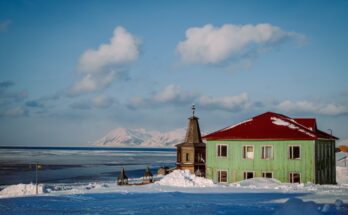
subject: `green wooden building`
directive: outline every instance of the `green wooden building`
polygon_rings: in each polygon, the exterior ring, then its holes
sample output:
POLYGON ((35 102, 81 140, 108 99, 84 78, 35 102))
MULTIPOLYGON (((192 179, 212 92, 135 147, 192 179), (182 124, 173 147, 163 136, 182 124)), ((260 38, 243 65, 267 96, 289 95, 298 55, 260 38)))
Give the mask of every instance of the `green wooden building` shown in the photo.
POLYGON ((211 179, 215 182, 222 183, 230 183, 255 177, 275 178, 283 182, 298 183, 303 183, 310 182, 318 184, 336 184, 335 145, 337 138, 318 129, 316 125, 316 120, 312 118, 291 118, 277 113, 267 112, 240 123, 231 126, 206 135, 202 138, 207 141, 206 146, 206 177, 211 179))

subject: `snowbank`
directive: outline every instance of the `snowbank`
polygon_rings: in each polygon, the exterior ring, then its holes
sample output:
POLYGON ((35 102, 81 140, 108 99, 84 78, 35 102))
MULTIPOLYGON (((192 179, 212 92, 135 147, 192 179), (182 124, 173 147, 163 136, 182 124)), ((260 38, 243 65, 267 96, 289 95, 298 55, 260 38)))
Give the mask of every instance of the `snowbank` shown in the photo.
POLYGON ((274 214, 275 215, 306 215, 311 214, 309 215, 329 214, 346 214, 343 201, 341 199, 337 199, 333 202, 334 203, 321 205, 316 203, 312 201, 304 201, 298 198, 291 198, 285 202, 280 209, 276 210, 274 214), (298 209, 301 208, 301 210, 298 209))
MULTIPOLYGON (((25 196, 30 195, 36 195, 36 185, 31 183, 32 184, 23 184, 11 185, 6 187, 2 190, 0 192, 0 198, 9 197, 25 196)), ((40 184, 38 186, 38 194, 42 194, 45 193, 44 190, 44 185, 40 184)))
POLYGON ((160 181, 159 181, 155 183, 164 186, 186 187, 211 187, 215 186, 212 180, 207 179, 200 177, 194 176, 196 175, 191 174, 189 170, 176 170, 171 173, 163 177, 160 181))
POLYGON ((231 184, 231 186, 242 187, 252 188, 256 188, 269 189, 269 188, 276 189, 280 186, 282 185, 282 183, 276 179, 270 178, 257 178, 259 177, 245 180, 235 183, 231 184))
POLYGON ((310 215, 323 214, 321 213, 320 213, 318 205, 311 201, 307 202, 302 201, 301 199, 295 198, 291 198, 283 205, 281 209, 277 210, 274 214, 275 215, 295 215, 293 214, 300 215, 305 215, 312 214, 310 215))
MULTIPOLYGON (((214 184, 212 180, 197 177, 186 170, 176 170, 162 178, 161 180, 151 184, 140 186, 119 186, 113 181, 82 183, 63 183, 39 185, 37 193, 47 195, 69 195, 89 193, 126 193, 171 192, 197 192, 201 193, 242 192, 255 192, 260 193, 264 192, 281 193, 306 193, 307 197, 301 199, 308 200, 315 198, 322 203, 332 202, 332 199, 341 199, 345 202, 348 201, 348 168, 341 167, 337 167, 337 179, 338 185, 318 185, 309 183, 303 184, 282 183, 276 179, 256 178, 246 180, 231 184, 214 184)), ((2 190, 0 190, 0 198, 17 197, 21 196, 36 195, 36 189, 35 184, 19 184, 7 186, 2 190)), ((142 181, 140 178, 133 181, 142 181)))
POLYGON ((337 183, 342 185, 343 184, 348 185, 348 168, 346 167, 338 167, 337 165, 336 170, 336 177, 337 183))

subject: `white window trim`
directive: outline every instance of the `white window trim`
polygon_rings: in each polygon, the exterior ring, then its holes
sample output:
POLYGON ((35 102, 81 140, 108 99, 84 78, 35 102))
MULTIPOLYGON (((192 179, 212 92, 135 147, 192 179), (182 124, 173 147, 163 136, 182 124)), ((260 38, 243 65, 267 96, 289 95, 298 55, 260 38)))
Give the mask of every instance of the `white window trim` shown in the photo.
MULTIPOLYGON (((291 160, 301 160, 302 156, 302 149, 301 145, 288 145, 288 150, 287 148, 288 152, 288 159, 291 160), (300 155, 299 158, 291 158, 290 155, 290 147, 299 147, 300 151, 300 155)), ((293 153, 293 150, 292 151, 293 153)))
POLYGON ((265 178, 267 177, 263 177, 263 174, 266 173, 271 173, 272 177, 271 175, 271 178, 275 178, 273 176, 273 172, 271 171, 262 171, 261 174, 262 177, 265 178))
POLYGON ((226 173, 226 182, 222 182, 218 180, 218 184, 219 183, 227 184, 228 182, 229 177, 228 176, 228 170, 224 169, 218 169, 217 172, 217 179, 219 179, 220 178, 221 180, 221 171, 225 171, 226 173))
POLYGON ((216 147, 216 157, 221 158, 227 158, 228 156, 228 145, 226 144, 217 144, 216 147), (226 156, 219 156, 219 146, 226 146, 226 156))
POLYGON ((255 178, 256 174, 255 176, 255 171, 243 171, 243 180, 246 180, 245 174, 248 173, 253 173, 253 177, 251 178, 255 178))
POLYGON ((273 151, 273 145, 261 145, 260 147, 260 151, 261 153, 260 154, 261 160, 273 160, 274 156, 273 151), (269 146, 271 147, 271 158, 262 158, 263 147, 266 147, 269 146))
POLYGON ((254 145, 242 145, 242 159, 247 160, 254 160, 255 158, 255 149, 254 145), (244 147, 248 147, 249 146, 253 147, 253 158, 249 158, 245 157, 244 159, 244 147))
POLYGON ((288 175, 288 179, 289 183, 295 183, 290 181, 292 180, 289 179, 291 179, 290 175, 293 174, 299 174, 300 183, 299 181, 300 184, 301 182, 301 173, 299 172, 293 171, 295 172, 289 172, 288 175))

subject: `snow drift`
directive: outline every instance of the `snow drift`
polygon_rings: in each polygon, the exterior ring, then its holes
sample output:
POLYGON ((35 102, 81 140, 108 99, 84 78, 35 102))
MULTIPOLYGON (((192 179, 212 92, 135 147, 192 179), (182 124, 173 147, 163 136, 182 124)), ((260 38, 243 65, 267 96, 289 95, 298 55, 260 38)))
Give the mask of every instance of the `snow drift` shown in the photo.
POLYGON ((211 187, 215 186, 212 180, 206 179, 202 177, 198 177, 192 174, 191 174, 189 170, 176 170, 171 173, 163 177, 160 181, 156 182, 158 184, 164 186, 186 187, 211 187))
MULTIPOLYGON (((3 197, 14 197, 21 196, 36 195, 36 185, 31 183, 32 184, 23 184, 11 185, 6 187, 2 190, 0 192, 0 198, 3 197)), ((38 194, 43 194, 45 189, 44 185, 40 184, 38 186, 38 194)))

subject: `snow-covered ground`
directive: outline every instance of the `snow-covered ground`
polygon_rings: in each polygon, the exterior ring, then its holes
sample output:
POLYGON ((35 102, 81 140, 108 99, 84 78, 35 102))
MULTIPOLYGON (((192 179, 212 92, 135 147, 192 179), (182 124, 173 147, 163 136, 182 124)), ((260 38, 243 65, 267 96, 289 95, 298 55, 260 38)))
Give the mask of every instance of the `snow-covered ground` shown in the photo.
POLYGON ((281 183, 275 179, 255 178, 232 184, 215 184, 210 180, 194 176, 187 171, 176 171, 163 177, 158 177, 156 183, 139 186, 118 186, 114 183, 105 183, 101 182, 85 184, 45 184, 38 187, 39 195, 35 196, 36 188, 34 184, 22 184, 7 186, 0 193, 0 214, 45 214, 76 213, 117 214, 121 213, 128 214, 194 214, 198 213, 207 214, 312 214, 348 214, 348 168, 337 167, 338 185, 291 184, 281 183))

